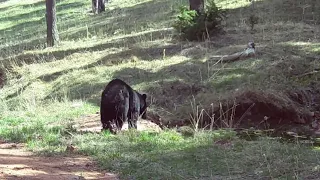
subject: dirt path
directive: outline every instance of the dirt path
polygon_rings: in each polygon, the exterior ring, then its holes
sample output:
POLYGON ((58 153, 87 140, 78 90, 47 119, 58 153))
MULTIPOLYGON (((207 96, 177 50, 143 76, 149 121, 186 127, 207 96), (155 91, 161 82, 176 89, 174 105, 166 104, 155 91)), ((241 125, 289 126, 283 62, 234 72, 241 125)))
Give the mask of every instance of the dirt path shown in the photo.
POLYGON ((45 179, 56 180, 73 180, 94 179, 117 180, 116 175, 109 173, 103 172, 99 172, 95 164, 88 157, 78 156, 73 155, 69 157, 35 157, 32 153, 25 150, 24 149, 22 144, 18 144, 10 143, 0 142, 0 179, 19 180, 41 180, 45 179))
MULTIPOLYGON (((100 116, 97 112, 96 114, 93 114, 85 115, 73 121, 75 122, 75 123, 73 127, 79 131, 88 132, 99 132, 101 131, 101 127, 100 116)), ((154 131, 158 132, 162 130, 161 129, 158 125, 154 123, 149 120, 139 119, 139 120, 137 123, 137 130, 140 131, 154 131)), ((128 122, 125 122, 122 128, 122 130, 128 130, 128 122)))

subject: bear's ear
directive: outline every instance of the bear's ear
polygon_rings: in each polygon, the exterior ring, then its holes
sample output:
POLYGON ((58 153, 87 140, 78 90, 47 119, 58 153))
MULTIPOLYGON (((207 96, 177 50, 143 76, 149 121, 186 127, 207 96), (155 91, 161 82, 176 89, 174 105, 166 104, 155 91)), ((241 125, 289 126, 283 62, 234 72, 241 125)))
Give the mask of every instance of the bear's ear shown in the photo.
POLYGON ((146 94, 142 94, 142 98, 146 101, 147 95, 146 94))

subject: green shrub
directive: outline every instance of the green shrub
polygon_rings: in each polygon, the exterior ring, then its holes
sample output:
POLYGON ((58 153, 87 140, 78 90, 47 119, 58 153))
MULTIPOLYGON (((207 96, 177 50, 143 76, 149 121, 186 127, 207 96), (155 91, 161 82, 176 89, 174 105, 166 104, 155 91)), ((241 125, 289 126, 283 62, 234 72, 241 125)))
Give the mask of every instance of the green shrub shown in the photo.
POLYGON ((184 39, 191 40, 203 40, 208 38, 212 35, 214 35, 222 32, 222 22, 225 17, 225 11, 217 7, 214 0, 208 0, 203 13, 198 14, 195 10, 189 10, 189 8, 185 6, 181 6, 179 9, 179 13, 176 20, 173 25, 173 29, 174 28, 180 33, 180 37, 184 39))

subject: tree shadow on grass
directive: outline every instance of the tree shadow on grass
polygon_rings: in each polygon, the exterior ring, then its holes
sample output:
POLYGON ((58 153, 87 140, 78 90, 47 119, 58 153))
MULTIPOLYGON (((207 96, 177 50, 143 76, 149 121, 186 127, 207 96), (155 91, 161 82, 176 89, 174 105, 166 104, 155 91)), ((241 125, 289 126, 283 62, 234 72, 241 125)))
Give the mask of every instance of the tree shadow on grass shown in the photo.
POLYGON ((163 1, 148 1, 131 7, 120 9, 116 9, 109 11, 108 10, 99 16, 93 18, 88 25, 88 29, 83 29, 83 30, 68 34, 68 39, 70 39, 82 37, 87 34, 87 31, 94 33, 98 31, 106 35, 112 35, 119 31, 122 34, 130 34, 133 32, 139 32, 147 27, 153 26, 153 24, 164 24, 168 23, 169 17, 173 15, 174 13, 171 7, 175 4, 170 1, 165 0, 163 1), (108 17, 115 17, 109 22, 104 20, 108 17))
MULTIPOLYGON (((183 104, 186 100, 190 100, 194 96, 202 92, 213 92, 219 90, 225 90, 228 85, 231 89, 246 82, 250 75, 252 80, 256 74, 252 71, 240 68, 230 69, 217 75, 223 77, 227 74, 232 77, 223 79, 219 82, 212 84, 208 81, 210 77, 205 77, 203 76, 201 81, 199 81, 202 71, 205 71, 207 67, 206 63, 194 61, 191 64, 190 61, 166 67, 156 72, 150 72, 143 69, 135 68, 129 68, 123 69, 114 73, 112 78, 119 78, 125 81, 132 87, 141 83, 148 85, 143 89, 137 89, 138 91, 142 91, 148 93, 150 97, 154 98, 155 102, 155 106, 171 109, 176 104, 183 104), (236 75, 242 74, 240 76, 231 76, 235 74, 236 75)), ((91 81, 78 84, 67 84, 60 83, 54 86, 52 92, 48 95, 46 99, 54 97, 59 99, 60 98, 68 97, 69 100, 83 99, 95 105, 99 105, 100 99, 100 94, 108 82, 107 78, 104 83, 99 83, 91 81)), ((42 80, 47 80, 52 81, 61 75, 59 73, 55 75, 51 75, 48 77, 42 77, 42 80)), ((209 70, 212 74, 220 70, 209 70)))
MULTIPOLYGON (((136 35, 120 38, 113 41, 96 45, 89 47, 84 47, 72 49, 64 50, 56 50, 49 52, 26 54, 20 54, 14 58, 22 61, 17 62, 18 65, 27 64, 32 64, 45 61, 46 62, 50 62, 54 60, 60 60, 68 56, 77 52, 90 51, 90 52, 97 51, 102 51, 110 48, 121 47, 126 45, 133 48, 115 54, 111 54, 90 65, 85 67, 92 67, 92 66, 100 63, 113 62, 120 61, 117 59, 123 59, 127 58, 131 55, 136 56, 144 60, 149 60, 155 57, 157 58, 163 55, 163 49, 166 49, 166 55, 171 56, 178 52, 181 48, 181 45, 168 45, 161 48, 156 46, 149 48, 145 48, 137 47, 136 43, 139 43, 139 38, 143 37, 143 38, 151 40, 156 40, 164 38, 167 34, 171 34, 171 29, 164 29, 155 31, 140 33, 136 35)), ((3 49, 3 55, 7 51, 12 52, 12 50, 18 51, 19 47, 24 50, 31 50, 33 46, 29 47, 18 44, 18 45, 13 46, 3 49)), ((40 40, 35 40, 29 44, 37 44, 40 40)), ((8 58, 3 61, 8 61, 12 58, 8 58)))
MULTIPOLYGON (((127 34, 140 31, 146 27, 152 27, 153 29, 153 24, 167 24, 171 20, 167 17, 174 15, 173 10, 177 9, 178 4, 168 0, 164 1, 158 1, 150 1, 136 5, 131 7, 120 9, 109 10, 97 16, 88 17, 81 23, 75 23, 71 26, 69 22, 67 27, 61 27, 58 29, 66 29, 67 33, 61 32, 61 37, 69 38, 74 39, 74 38, 78 39, 82 37, 86 37, 88 32, 92 34, 102 33, 106 35, 112 35, 119 31, 123 34, 127 34), (82 30, 78 30, 74 32, 68 32, 67 28, 72 27, 82 27, 82 30), (111 17, 114 19, 106 20, 111 17), (88 25, 88 29, 84 25, 88 25)), ((280 5, 276 3, 278 6, 271 6, 275 8, 277 12, 284 12, 288 14, 287 11, 288 8, 294 12, 300 12, 302 9, 296 1, 293 2, 298 5, 289 8, 288 4, 281 1, 280 5)), ((236 16, 240 14, 250 14, 251 9, 246 7, 241 7, 241 8, 230 10, 230 13, 236 16)), ((268 1, 257 2, 256 12, 264 12, 259 10, 267 7, 271 12, 272 8, 268 5, 268 1)), ((283 20, 283 17, 288 17, 290 21, 295 21, 300 19, 295 16, 300 16, 302 13, 294 13, 295 18, 290 19, 291 15, 289 16, 284 14, 277 16, 281 19, 271 19, 274 20, 283 20)), ((318 1, 314 4, 311 0, 304 4, 311 4, 311 9, 319 6, 318 1)), ((303 18, 310 19, 310 14, 312 14, 310 11, 306 11, 306 16, 303 18)), ((27 43, 28 49, 38 48, 32 44, 27 43), (33 45, 33 48, 29 47, 33 45)), ((261 18, 261 21, 268 18, 262 18, 266 15, 262 14, 258 14, 261 18)), ((61 4, 61 8, 67 7, 67 4, 61 4)), ((75 6, 79 7, 84 5, 80 3, 75 6)), ((39 2, 40 4, 36 3, 36 7, 37 6, 45 2, 39 2)), ((237 24, 237 22, 231 22, 230 20, 230 24, 237 24)), ((239 21, 239 18, 232 18, 238 21, 239 21)), ((37 25, 33 23, 33 27, 37 27, 37 25)), ((319 21, 320 20, 316 18, 315 21, 319 21)), ((33 30, 25 30, 30 32, 33 30)), ((256 38, 259 40, 259 37, 256 38)))
MULTIPOLYGON (((45 99, 59 99, 61 100, 66 97, 70 100, 72 100, 81 99, 93 104, 93 105, 100 106, 100 102, 101 94, 108 82, 107 78, 103 83, 99 82, 89 81, 78 84, 64 84, 63 82, 59 82, 53 86, 53 89, 50 94, 45 97, 45 99)), ((148 72, 144 70, 140 70, 141 75, 142 74, 147 74, 148 72)))
POLYGON ((107 169, 116 171, 120 173, 120 178, 127 179, 152 179, 156 177, 160 179, 191 179, 195 178, 195 174, 197 174, 197 179, 208 177, 213 172, 221 176, 227 176, 227 168, 225 163, 223 162, 224 158, 217 153, 222 151, 208 144, 190 147, 176 147, 173 145, 162 144, 160 148, 152 142, 145 141, 147 142, 137 142, 137 144, 119 145, 121 150, 121 154, 126 154, 126 158, 119 157, 115 157, 112 159, 107 156, 102 159, 107 163, 103 163, 100 159, 98 162, 107 169), (204 161, 200 153, 205 154, 207 159, 211 159, 208 161, 204 161), (116 163, 121 163, 123 166, 112 167, 116 163), (216 151, 216 153, 212 152, 216 151))
MULTIPOLYGON (((42 3, 44 8, 36 10, 26 13, 22 14, 18 14, 14 16, 9 16, 3 17, 0 21, 2 20, 9 21, 21 21, 21 23, 19 23, 13 26, 0 30, 0 34, 5 34, 5 38, 8 39, 17 39, 26 40, 33 37, 39 35, 37 34, 43 32, 43 37, 45 34, 46 27, 45 10, 45 3, 46 2, 42 1, 37 3, 42 3), (40 18, 37 20, 28 20, 34 18, 36 18, 34 17, 40 18)), ((60 26, 60 19, 65 17, 61 17, 61 13, 63 13, 63 10, 67 10, 69 8, 75 8, 82 7, 84 3, 75 2, 77 3, 61 4, 62 3, 57 4, 57 9, 58 27, 60 31, 65 26, 60 26)), ((22 5, 25 6, 30 6, 28 5, 22 5)), ((70 12, 67 13, 70 14, 70 12)))
MULTIPOLYGON (((45 39, 40 37, 45 37, 46 30, 45 17, 45 5, 44 8, 32 11, 27 13, 4 17, 3 20, 18 21, 24 20, 23 22, 7 28, 0 30, 0 34, 4 34, 5 38, 1 39, 2 42, 12 41, 12 39, 16 41, 21 41, 18 43, 13 44, 15 45, 10 45, 2 48, 3 51, 14 52, 15 55, 19 54, 25 50, 31 50, 39 48, 39 45, 45 44, 45 39), (38 43, 34 44, 29 42, 28 39, 34 39, 35 35, 37 37, 37 41, 43 43, 38 43), (33 17, 42 17, 42 19, 29 21, 27 20, 33 17), (21 47, 28 47, 25 49, 19 48, 21 47), (40 33, 42 32, 44 33, 41 36, 40 33)), ((61 4, 57 4, 57 9, 61 8, 61 10, 67 8, 65 7, 71 8, 83 7, 83 3, 75 2, 77 3, 61 4)), ((5 57, 13 54, 12 53, 8 54, 8 55, 4 53, 5 57)), ((58 26, 60 30, 60 28, 58 22, 58 26)))
MULTIPOLYGON (((217 67, 214 69, 208 69, 208 62, 189 61, 162 68, 156 72, 152 73, 136 68, 128 68, 119 70, 113 74, 113 78, 119 78, 133 86, 143 83, 144 85, 142 90, 148 94, 149 94, 149 98, 152 97, 153 107, 161 107, 174 114, 175 117, 179 117, 179 112, 173 112, 171 108, 175 108, 180 105, 189 104, 192 99, 199 94, 214 94, 218 92, 222 92, 225 93, 233 90, 239 87, 248 86, 250 85, 252 81, 258 81, 264 77, 250 69, 240 68, 221 69, 217 67)), ((248 62, 253 62, 255 59, 249 59, 248 62)), ((184 114, 183 117, 185 118, 189 114, 184 114)))
MULTIPOLYGON (((26 13, 19 14, 11 16, 8 16, 0 18, 0 21, 13 21, 26 20, 33 17, 39 17, 40 15, 44 15, 45 11, 45 9, 40 9, 36 10, 26 13)), ((7 29, 2 29, 5 30, 7 29)))
MULTIPOLYGON (((40 1, 30 4, 26 4, 22 5, 22 8, 30 8, 28 7, 36 8, 40 7, 45 8, 46 6, 46 2, 44 1, 40 1)), ((60 2, 58 4, 62 2, 63 2, 63 0, 59 0, 58 2, 60 2)), ((57 3, 56 1, 56 6, 57 4, 57 3)))
MULTIPOLYGON (((116 9, 94 16, 88 17, 83 19, 81 23, 71 23, 64 22, 63 25, 58 24, 59 30, 60 28, 61 39, 67 39, 71 40, 75 38, 77 39, 81 38, 86 37, 88 33, 92 34, 96 34, 101 32, 105 34, 113 35, 117 30, 125 31, 121 34, 129 34, 133 32, 140 32, 141 28, 145 28, 148 24, 157 23, 163 23, 168 19, 166 14, 170 12, 158 10, 154 13, 147 14, 140 14, 149 8, 154 9, 159 9, 159 7, 163 7, 163 9, 171 9, 166 6, 170 6, 169 1, 159 2, 155 1, 152 1, 141 4, 132 7, 120 9, 116 9), (82 30, 77 30, 73 32, 67 32, 72 27, 81 27, 82 30), (113 17, 109 22, 108 18, 113 17), (164 17, 158 20, 157 17, 164 17), (63 29, 65 29, 65 34, 63 29), (157 22, 155 21, 157 18, 157 22)), ((44 19, 41 20, 33 22, 29 24, 19 24, 14 27, 0 31, 0 35, 1 34, 10 29, 15 33, 15 29, 24 28, 24 32, 21 36, 22 39, 33 37, 30 35, 23 35, 29 32, 33 32, 35 31, 34 27, 43 27, 43 32, 45 33, 44 19)), ((15 16, 9 17, 11 16, 5 18, 7 19, 15 20, 19 19, 24 18, 37 17, 44 14, 45 8, 44 9, 36 10, 23 15, 23 18, 20 14, 15 16)), ((25 42, 27 43, 22 42, 19 46, 26 46, 29 48, 25 49, 15 50, 17 55, 24 50, 29 50, 36 49, 38 46, 31 43, 25 42)), ((83 7, 83 3, 74 3, 70 6, 70 4, 63 4, 59 5, 60 3, 57 5, 57 9, 64 9, 67 7, 83 7)), ((10 46, 5 48, 12 50, 15 46, 10 46)), ((16 34, 9 35, 7 37, 16 37, 16 34)))
POLYGON ((6 99, 9 100, 16 97, 22 92, 25 90, 26 90, 27 87, 31 85, 31 82, 28 82, 28 83, 24 85, 20 88, 18 88, 20 89, 16 91, 11 94, 10 94, 6 96, 6 99))
MULTIPOLYGON (((167 50, 168 51, 165 56, 170 57, 178 53, 180 48, 180 45, 166 45, 168 46, 149 48, 134 48, 116 53, 110 54, 106 56, 101 58, 97 61, 75 69, 87 68, 91 68, 100 65, 105 65, 110 66, 119 64, 125 61, 130 61, 131 59, 129 58, 134 57, 138 59, 138 60, 142 60, 151 61, 155 59, 158 59, 163 56, 163 49, 169 49, 169 51, 167 50)), ((74 69, 74 68, 66 70, 65 70, 61 72, 68 71, 74 69)))
MULTIPOLYGON (((63 4, 68 0, 60 0, 56 2, 56 6, 57 10, 58 11, 62 10, 58 8, 65 7, 63 8, 68 7, 80 7, 77 5, 81 4, 85 4, 84 3, 78 2, 63 4)), ((22 5, 22 8, 31 8, 29 7, 35 8, 42 7, 44 10, 46 7, 46 2, 44 1, 40 1, 30 4, 26 4, 22 5)))
POLYGON ((63 100, 65 96, 66 97, 71 100, 74 99, 74 100, 79 99, 83 100, 87 102, 91 103, 96 106, 100 106, 100 102, 101 94, 103 90, 106 85, 106 83, 100 83, 86 82, 79 84, 75 84, 70 87, 65 87, 68 85, 61 84, 57 84, 53 87, 53 91, 49 95, 45 97, 46 100, 50 99, 54 99, 63 100))
MULTIPOLYGON (((1 39, 0 43, 2 40, 4 44, 5 42, 5 41, 10 39, 11 38, 16 39, 14 38, 19 38, 25 40, 27 40, 35 36, 35 33, 39 32, 39 27, 43 26, 45 28, 46 26, 45 22, 46 24, 45 18, 40 18, 42 19, 28 21, 21 23, 18 24, 14 26, 4 30, 0 30, 0 33, 6 34, 6 38, 1 39), (31 32, 33 33, 30 33, 31 32)), ((12 49, 12 47, 9 48, 12 49)))
MULTIPOLYGON (((185 63, 178 65, 173 65, 167 68, 164 68, 156 73, 147 73, 143 70, 134 68, 130 69, 125 69, 115 73, 113 77, 119 77, 129 82, 132 82, 132 85, 143 83, 152 83, 156 81, 163 81, 164 83, 161 87, 154 85, 148 89, 145 90, 150 91, 163 92, 158 89, 166 86, 166 81, 169 82, 167 87, 171 86, 172 81, 179 79, 191 87, 194 84, 202 86, 204 81, 216 81, 216 79, 210 79, 210 77, 217 71, 208 69, 208 64, 194 61, 190 63, 185 63), (138 76, 140 78, 136 78, 133 76, 127 76, 133 74, 138 76)), ((108 55, 94 62, 79 68, 91 68, 100 65, 113 65, 118 64, 124 61, 130 61, 135 56, 141 60, 152 60, 161 58, 163 54, 163 49, 169 49, 166 54, 170 57, 181 52, 181 44, 162 46, 155 46, 148 48, 139 47, 134 45, 137 41, 137 36, 121 38, 113 44, 111 43, 107 43, 91 47, 81 48, 73 51, 71 50, 52 52, 53 54, 56 53, 53 57, 60 59, 75 52, 85 50, 97 51, 124 44, 132 44, 129 50, 125 50, 121 52, 108 55)), ((220 73, 220 76, 229 76, 228 73, 233 75, 228 78, 224 78, 219 82, 204 85, 207 86, 206 91, 210 91, 210 88, 223 90, 224 88, 231 89, 237 85, 241 85, 248 77, 255 76, 254 73, 244 71, 239 73, 238 70, 233 70, 236 72, 229 72, 224 75, 220 73)), ((40 79, 48 82, 56 80, 58 77, 67 72, 78 68, 73 68, 40 77, 40 79)), ((143 10, 146 4, 145 3, 129 8, 125 8, 120 11, 127 12, 138 13, 143 10)), ((160 31, 157 36, 152 33, 145 33, 145 36, 152 37, 155 39, 161 39, 167 31, 162 32, 160 31)), ((279 61, 281 60, 275 50, 284 48, 279 45, 274 45, 273 48, 270 52, 276 54, 274 60, 279 61)), ((288 36, 281 36, 281 34, 276 42, 288 40, 288 36)), ((237 39, 233 39, 232 41, 225 43, 230 45, 234 44, 237 39)), ((308 38, 313 36, 311 32, 308 34, 302 38, 308 38)), ((291 27, 285 32, 281 32, 284 34, 288 34, 292 28, 291 27)), ((267 62, 271 60, 268 54, 262 58, 269 58, 267 62)), ((282 56, 286 56, 289 52, 282 52, 282 56)), ((163 94, 159 93, 158 98, 163 98, 163 94)), ((153 5, 160 2, 155 1, 150 4, 153 5)), ((95 18, 104 18, 104 14, 95 18)), ((299 32, 292 30, 296 36, 299 32)), ((54 95, 61 96, 60 92, 58 92, 54 95)), ((126 15, 123 17, 119 17, 125 21, 126 15)), ((298 52, 304 54, 305 54, 302 49, 298 52)), ((91 96, 86 92, 86 98, 91 96)), ((203 57, 204 54, 200 54, 199 57, 203 57)), ((269 41, 263 40, 266 44, 269 41)), ((190 58, 197 58, 191 55, 190 58)), ((68 87, 72 90, 73 86, 68 87)), ((220 44, 224 45, 222 40, 220 44)), ((260 37, 262 42, 263 37, 260 37)), ((169 89, 164 91, 171 91, 169 89)))
MULTIPOLYGON (((26 21, 31 18, 36 17, 45 17, 45 10, 46 12, 45 6, 45 2, 43 2, 44 4, 43 6, 44 8, 32 11, 30 11, 26 13, 19 14, 11 16, 8 16, 0 18, 0 21, 18 21, 25 20, 22 22, 26 21)), ((60 10, 60 11, 70 7, 73 8, 82 7, 83 5, 83 3, 75 2, 73 3, 63 4, 61 5, 60 3, 56 5, 57 11, 60 10)), ((3 31, 8 30, 6 29, 4 29, 0 31, 0 32, 3 31)), ((10 27, 9 29, 14 29, 14 27, 10 27)), ((34 26, 37 24, 31 24, 34 26)), ((19 26, 19 25, 20 24, 16 25, 19 26)))
MULTIPOLYGON (((38 79, 49 83, 54 81, 60 77, 74 70, 83 69, 89 69, 93 68, 97 66, 113 66, 124 62, 125 61, 131 61, 135 59, 149 61, 160 59, 163 57, 163 49, 166 49, 166 57, 169 58, 180 53, 181 49, 181 44, 169 44, 171 45, 160 46, 156 46, 148 48, 136 47, 123 51, 111 54, 101 58, 94 62, 85 65, 81 67, 71 68, 49 74, 44 75, 37 78, 38 79)), ((97 95, 95 94, 104 87, 99 84, 96 86, 94 82, 87 84, 86 83, 82 84, 75 85, 73 84, 69 87, 65 87, 64 82, 60 82, 63 83, 54 87, 52 93, 49 94, 46 99, 54 97, 63 98, 67 93, 71 96, 70 99, 88 98, 90 99, 92 95, 97 95)), ((34 55, 30 55, 30 57, 25 56, 24 62, 28 62, 28 60, 34 62, 34 55)), ((144 76, 148 73, 143 69, 136 71, 144 76)), ((15 93, 9 96, 12 98, 19 94, 15 93)), ((93 98, 92 102, 96 103, 98 100, 93 98)), ((99 46, 94 48, 100 48, 99 46)), ((52 59, 56 59, 53 56, 52 59)), ((144 77, 140 77, 143 79, 144 77)))
MULTIPOLYGON (((3 12, 8 10, 16 6, 12 5, 10 6, 8 6, 0 8, 0 12, 3 12)), ((0 3, 1 3, 1 2, 0 1, 0 3)))
POLYGON ((288 0, 280 0, 276 1, 272 0, 256 1, 254 7, 250 6, 243 7, 232 9, 228 9, 227 12, 229 16, 227 20, 227 34, 232 33, 237 34, 237 39, 242 39, 242 37, 247 37, 247 39, 257 42, 265 42, 267 41, 276 43, 295 40, 304 41, 309 41, 317 36, 312 31, 311 27, 313 24, 315 28, 320 22, 320 11, 316 10, 320 8, 320 1, 308 0, 302 2, 298 0, 286 1, 288 0), (257 17, 257 21, 252 32, 250 30, 250 15, 257 17), (305 34, 310 34, 310 32, 314 34, 314 35, 306 38, 305 34))
MULTIPOLYGON (((150 23, 154 21, 159 17, 165 17, 162 22, 161 20, 158 22, 164 23, 168 19, 165 15, 160 13, 171 13, 169 6, 173 5, 166 1, 153 1, 144 3, 128 8, 111 10, 88 19, 86 21, 90 20, 89 29, 84 28, 83 30, 77 31, 74 33, 68 33, 65 35, 72 39, 72 36, 79 38, 86 36, 88 32, 95 34, 97 29, 99 31, 101 30, 108 34, 108 33, 112 34, 120 29, 124 29, 124 34, 130 33, 136 30, 134 26, 139 27, 145 26, 138 23, 150 23), (156 12, 147 15, 140 13, 145 9, 153 9, 156 7, 161 7, 156 12), (106 19, 113 16, 115 17, 108 22, 106 19), (140 19, 136 22, 135 18, 140 19), (115 16, 117 13, 121 16, 115 16), (145 20, 141 20, 141 18, 146 18, 145 20), (161 9, 166 9, 162 12, 161 9)), ((84 48, 80 48, 75 50, 71 50, 55 51, 51 53, 44 53, 40 55, 36 55, 33 57, 29 55, 25 58, 24 55, 17 57, 23 59, 37 59, 37 57, 41 57, 41 61, 42 60, 46 59, 46 54, 48 54, 48 61, 59 60, 69 55, 79 51, 86 50, 94 51, 98 50, 102 50, 111 47, 112 45, 117 46, 121 45, 121 41, 119 41, 119 44, 106 43, 92 47, 84 48)), ((145 33, 143 38, 152 40, 161 39, 162 37, 154 33, 145 33)), ((132 37, 134 38, 129 38, 127 42, 123 42, 123 44, 132 44, 132 42, 138 42, 138 36, 132 37)), ((230 10, 230 14, 237 14, 237 10, 242 11, 241 9, 245 9, 246 12, 246 8, 239 8, 235 10, 230 10)), ((168 31, 162 35, 163 37, 170 36, 170 32, 168 31)), ((213 42, 219 42, 219 39, 225 38, 220 36, 220 37, 214 39, 213 42)), ((221 44, 232 43, 228 41, 229 42, 221 42, 221 44)), ((288 36, 280 36, 284 38, 282 41, 288 36)), ((198 58, 195 54, 192 58, 198 58)), ((263 7, 266 5, 258 5, 263 7)), ((279 39, 276 41, 280 41, 279 39)), ((33 62, 37 62, 36 60, 33 62)))
MULTIPOLYGON (((122 69, 113 73, 112 78, 120 78, 132 86, 141 84, 145 84, 143 89, 138 89, 144 91, 149 94, 156 100, 154 105, 159 107, 172 108, 177 104, 181 104, 200 93, 207 94, 214 94, 220 92, 224 93, 231 92, 240 87, 256 86, 262 88, 268 88, 271 82, 270 74, 274 74, 274 77, 280 82, 284 76, 291 75, 283 66, 289 66, 284 63, 293 63, 291 57, 306 53, 304 49, 297 47, 296 50, 297 54, 288 56, 287 60, 281 59, 271 59, 266 54, 260 57, 243 60, 222 67, 222 65, 212 66, 217 62, 212 60, 204 62, 194 59, 164 67, 156 72, 151 72, 135 67, 122 69), (270 66, 271 63, 277 66, 270 66)), ((47 82, 52 82, 63 75, 74 70, 81 69, 89 69, 98 66, 112 66, 125 61, 131 60, 131 56, 135 56, 140 60, 151 61, 154 59, 161 59, 163 49, 172 49, 171 53, 168 57, 176 55, 181 52, 180 45, 157 46, 148 48, 135 48, 108 55, 92 63, 83 66, 79 68, 72 68, 39 77, 40 80, 47 82)), ((91 81, 78 84, 65 84, 62 82, 53 87, 52 91, 47 98, 55 97, 60 98, 64 98, 67 92, 69 100, 82 99, 86 99, 91 103, 98 106, 100 99, 100 94, 105 86, 108 82, 107 78, 104 83, 91 81)), ((279 45, 274 49, 290 49, 291 45, 279 45)), ((309 62, 310 69, 317 59, 309 62)), ((287 53, 282 52, 281 56, 287 56, 287 53)), ((286 82, 283 82, 283 86, 286 86, 286 82)), ((299 70, 300 74, 305 72, 299 70)))
MULTIPOLYGON (((81 67, 65 69, 61 71, 56 72, 52 74, 48 74, 40 77, 38 78, 44 81, 49 82, 53 81, 63 74, 73 70, 80 69, 87 69, 92 68, 96 66, 111 66, 119 64, 124 62, 125 61, 132 61, 136 59, 140 60, 149 61, 160 59, 163 57, 163 50, 166 49, 166 57, 171 57, 178 54, 181 50, 181 45, 177 44, 178 45, 169 45, 157 47, 158 46, 148 48, 144 48, 138 47, 133 48, 116 53, 110 54, 106 56, 101 58, 96 61, 81 67)), ((70 52, 71 51, 66 51, 66 53, 70 52)), ((52 56, 55 58, 56 60, 56 56, 52 56)), ((29 59, 33 59, 33 56, 32 58, 29 59)))
POLYGON ((89 139, 82 140, 88 144, 82 146, 81 153, 87 154, 95 156, 102 168, 118 172, 121 179, 155 179, 187 179, 247 179, 251 180, 258 179, 266 179, 270 178, 270 173, 274 177, 288 178, 297 175, 296 168, 305 167, 305 163, 299 162, 306 162, 311 165, 304 169, 310 173, 303 172, 299 173, 299 177, 304 177, 309 176, 313 168, 313 164, 317 164, 318 159, 313 157, 319 155, 319 152, 313 152, 311 148, 299 147, 301 145, 283 144, 275 140, 261 139, 254 141, 234 140, 233 135, 230 139, 230 134, 216 131, 214 133, 206 132, 191 138, 183 137, 173 132, 151 133, 145 132, 133 133, 111 137, 101 137, 101 143, 97 143, 89 139), (264 173, 256 173, 257 169, 257 165, 259 165, 259 170, 268 169, 272 169, 264 173), (309 154, 308 156, 298 156, 303 152, 309 154), (271 161, 265 162, 263 158, 267 158, 271 161), (288 167, 287 163, 293 163, 292 166, 288 167), (265 156, 260 156, 262 152, 265 156), (104 149, 107 145, 108 149, 104 149))
MULTIPOLYGON (((14 54, 18 54, 26 50, 31 50, 40 46, 42 41, 45 41, 45 38, 37 38, 35 39, 34 39, 24 43, 11 45, 12 46, 6 47, 1 49, 1 55, 8 56, 14 54)), ((8 58, 4 59, 0 62, 2 63, 5 64, 10 64, 10 62, 12 59, 16 60, 17 65, 19 65, 23 64, 24 57, 22 57, 22 59, 15 58, 10 57, 8 58)), ((28 60, 28 59, 29 58, 25 59, 28 60)), ((27 60, 26 62, 28 62, 27 60)))

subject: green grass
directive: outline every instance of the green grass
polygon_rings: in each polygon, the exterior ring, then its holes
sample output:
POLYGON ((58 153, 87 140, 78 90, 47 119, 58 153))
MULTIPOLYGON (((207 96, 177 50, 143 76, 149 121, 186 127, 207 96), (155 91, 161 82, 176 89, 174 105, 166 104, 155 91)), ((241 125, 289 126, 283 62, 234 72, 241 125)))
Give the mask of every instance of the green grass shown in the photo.
POLYGON ((252 179, 266 177, 286 177, 290 179, 295 174, 294 170, 302 168, 308 169, 317 166, 314 158, 318 154, 297 145, 285 145, 271 140, 265 139, 255 142, 245 142, 235 138, 233 133, 227 131, 209 132, 198 133, 192 138, 185 138, 173 131, 169 131, 158 134, 127 132, 124 134, 116 137, 108 136, 89 136, 85 138, 81 137, 78 139, 80 146, 86 154, 94 155, 99 161, 103 167, 118 172, 122 172, 122 177, 130 178, 143 179, 215 179, 218 177, 252 177, 252 179), (224 148, 213 143, 218 140, 231 140, 233 148, 224 148), (301 157, 300 152, 308 151, 308 157, 301 157), (305 168, 300 161, 309 165, 305 168), (268 169, 268 167, 277 167, 268 169))
MULTIPOLYGON (((27 0, 20 2, 12 0, 0 1, 0 63, 6 73, 7 81, 5 85, 0 91, 0 138, 16 142, 25 142, 30 150, 46 155, 67 154, 66 147, 71 143, 79 148, 79 153, 94 156, 102 168, 119 173, 123 179, 253 179, 303 179, 315 177, 319 174, 319 151, 299 144, 285 144, 272 139, 264 138, 254 141, 246 141, 237 137, 231 132, 220 131, 208 132, 199 132, 191 137, 185 137, 172 130, 159 133, 141 132, 126 132, 117 136, 106 134, 78 134, 71 126, 80 115, 91 114, 99 111, 100 94, 108 81, 116 77, 124 80, 137 90, 147 92, 151 103, 150 110, 159 114, 167 121, 178 121, 188 119, 194 110, 194 106, 190 105, 190 101, 194 101, 206 108, 212 103, 237 92, 249 89, 258 89, 280 91, 297 86, 304 86, 319 79, 319 73, 302 79, 298 76, 319 67, 319 40, 319 11, 312 12, 312 7, 306 7, 306 13, 302 14, 302 7, 297 1, 277 0, 256 1, 255 12, 259 19, 255 34, 250 34, 248 20, 251 10, 248 1, 216 0, 217 4, 227 10, 226 34, 211 38, 209 42, 179 42, 173 39, 174 32, 171 27, 179 6, 188 4, 188 0, 115 0, 108 4, 106 12, 95 16, 87 13, 90 9, 91 1, 75 0, 57 0, 58 27, 61 43, 58 47, 45 48, 46 41, 45 2, 38 0, 27 0), (251 38, 256 42, 258 56, 224 65, 214 65, 218 59, 211 56, 230 54, 242 50, 251 38), (226 149, 214 144, 220 139, 229 141, 234 145, 226 149)), ((316 1, 306 0, 304 4, 311 4, 316 1)), ((315 2, 315 9, 319 9, 319 3, 315 2)))

